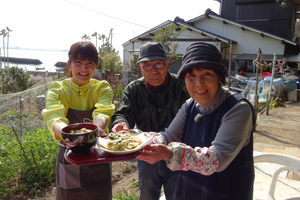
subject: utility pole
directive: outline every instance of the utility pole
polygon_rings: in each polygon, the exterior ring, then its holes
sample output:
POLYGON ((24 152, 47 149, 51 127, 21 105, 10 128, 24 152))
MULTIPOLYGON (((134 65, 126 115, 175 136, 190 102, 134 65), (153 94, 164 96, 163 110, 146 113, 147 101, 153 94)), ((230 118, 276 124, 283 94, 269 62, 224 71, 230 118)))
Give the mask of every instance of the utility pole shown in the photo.
POLYGON ((109 34, 108 43, 110 39, 111 40, 110 45, 112 50, 112 33, 113 29, 112 27, 109 34))

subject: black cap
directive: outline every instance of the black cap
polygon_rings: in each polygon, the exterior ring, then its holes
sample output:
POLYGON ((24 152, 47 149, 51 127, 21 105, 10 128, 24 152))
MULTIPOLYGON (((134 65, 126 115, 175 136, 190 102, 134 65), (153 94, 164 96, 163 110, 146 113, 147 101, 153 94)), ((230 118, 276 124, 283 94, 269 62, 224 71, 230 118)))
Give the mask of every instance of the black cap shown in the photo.
POLYGON ((156 60, 162 60, 166 59, 166 52, 162 44, 161 43, 153 42, 148 42, 144 44, 140 47, 139 59, 138 57, 138 63, 143 62, 151 61, 156 60))
POLYGON ((218 70, 222 72, 226 75, 227 74, 227 70, 222 61, 222 54, 214 44, 203 42, 194 42, 196 43, 192 43, 187 47, 183 56, 182 65, 177 74, 179 78, 184 79, 183 74, 188 70, 195 67, 199 67, 205 69, 211 69, 218 70))

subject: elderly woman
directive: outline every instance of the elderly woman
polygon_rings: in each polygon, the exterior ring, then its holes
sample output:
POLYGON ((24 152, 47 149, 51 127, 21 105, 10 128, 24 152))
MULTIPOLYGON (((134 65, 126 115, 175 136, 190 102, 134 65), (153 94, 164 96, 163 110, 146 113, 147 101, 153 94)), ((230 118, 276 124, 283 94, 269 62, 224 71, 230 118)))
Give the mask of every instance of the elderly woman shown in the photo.
MULTIPOLYGON (((112 199, 111 166, 109 163, 90 165, 74 166, 64 159, 64 154, 66 148, 61 142, 61 130, 69 124, 78 123, 92 123, 98 126, 98 134, 105 137, 106 133, 102 130, 107 130, 108 125, 115 107, 112 103, 113 92, 111 87, 107 81, 99 81, 92 78, 98 62, 98 53, 96 48, 91 42, 77 42, 70 47, 68 64, 70 72, 70 77, 62 81, 57 81, 51 84, 46 95, 46 108, 42 112, 43 119, 46 123, 49 130, 53 135, 54 139, 60 142, 56 166, 56 200, 63 200, 101 199, 106 200, 112 199)), ((68 143, 67 147, 74 145, 68 143)))
POLYGON ((137 158, 153 164, 163 159, 167 161, 167 166, 172 170, 180 170, 175 195, 175 199, 232 200, 252 200, 253 192, 254 173, 253 154, 253 131, 255 124, 255 116, 253 106, 242 96, 238 94, 233 94, 220 86, 225 83, 225 78, 227 70, 222 63, 222 55, 215 45, 209 43, 197 42, 189 45, 186 49, 183 58, 183 64, 178 73, 179 78, 183 79, 191 98, 184 103, 168 128, 165 132, 149 134, 155 134, 153 144, 146 147, 144 153, 140 154, 137 158))

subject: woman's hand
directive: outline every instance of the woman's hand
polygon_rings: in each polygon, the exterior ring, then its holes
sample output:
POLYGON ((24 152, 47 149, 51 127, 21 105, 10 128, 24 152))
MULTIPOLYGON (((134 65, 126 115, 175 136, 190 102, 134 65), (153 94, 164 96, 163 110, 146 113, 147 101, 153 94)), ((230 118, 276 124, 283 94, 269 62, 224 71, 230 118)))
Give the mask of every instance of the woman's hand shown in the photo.
POLYGON ((65 141, 66 148, 71 148, 76 146, 80 143, 77 141, 82 141, 82 140, 84 136, 80 136, 78 137, 72 142, 67 139, 65 141))
POLYGON ((107 135, 107 133, 102 129, 105 129, 107 121, 108 120, 104 117, 100 117, 95 119, 93 124, 97 126, 98 130, 98 136, 101 137, 106 137, 107 135))
POLYGON ((58 138, 62 138, 61 133, 62 129, 68 125, 64 123, 56 123, 55 125, 54 123, 53 130, 54 132, 58 138))
POLYGON ((162 144, 152 144, 145 147, 143 152, 137 156, 137 159, 145 161, 151 164, 153 164, 161 160, 168 159, 171 155, 172 149, 173 148, 162 144))
POLYGON ((99 125, 95 125, 98 127, 98 136, 103 138, 104 137, 108 136, 107 135, 107 134, 99 125))
POLYGON ((129 125, 125 122, 121 122, 123 123, 119 123, 113 126, 115 127, 112 128, 112 132, 115 133, 122 133, 122 132, 124 133, 129 132, 129 125))

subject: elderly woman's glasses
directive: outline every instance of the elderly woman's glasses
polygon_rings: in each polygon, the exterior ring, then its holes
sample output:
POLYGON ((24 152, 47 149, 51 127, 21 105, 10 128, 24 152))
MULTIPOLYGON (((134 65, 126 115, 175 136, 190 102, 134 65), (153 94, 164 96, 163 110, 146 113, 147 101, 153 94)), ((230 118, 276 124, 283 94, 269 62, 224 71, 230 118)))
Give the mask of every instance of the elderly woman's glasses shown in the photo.
POLYGON ((146 71, 149 71, 153 69, 154 66, 156 69, 163 69, 165 67, 165 63, 158 63, 154 65, 149 64, 145 63, 146 64, 142 64, 142 68, 146 71))

